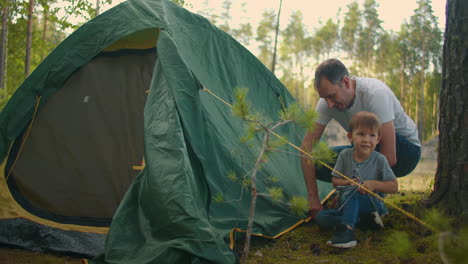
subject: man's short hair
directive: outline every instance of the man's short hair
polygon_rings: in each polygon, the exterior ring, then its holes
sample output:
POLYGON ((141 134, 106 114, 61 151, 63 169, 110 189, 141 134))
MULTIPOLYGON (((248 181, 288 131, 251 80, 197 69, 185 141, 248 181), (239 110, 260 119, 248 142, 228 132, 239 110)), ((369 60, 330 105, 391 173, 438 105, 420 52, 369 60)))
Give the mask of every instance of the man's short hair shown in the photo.
POLYGON ((377 116, 373 113, 365 111, 361 111, 353 115, 349 123, 349 132, 352 133, 354 129, 360 128, 375 129, 378 131, 379 135, 380 135, 381 124, 377 116))
POLYGON ((336 59, 329 59, 324 61, 316 68, 314 85, 317 90, 320 86, 320 84, 322 77, 326 77, 330 82, 335 84, 339 84, 343 78, 343 77, 348 76, 349 76, 349 73, 346 67, 340 60, 336 59))

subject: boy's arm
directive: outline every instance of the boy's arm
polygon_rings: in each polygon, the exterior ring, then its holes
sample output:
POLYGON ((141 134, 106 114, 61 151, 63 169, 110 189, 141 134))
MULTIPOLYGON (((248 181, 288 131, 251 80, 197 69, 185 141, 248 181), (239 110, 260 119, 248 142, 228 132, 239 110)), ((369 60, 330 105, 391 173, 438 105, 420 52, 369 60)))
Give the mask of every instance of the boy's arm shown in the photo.
MULTIPOLYGON (((348 180, 336 177, 332 177, 332 179, 333 187, 340 186, 345 186, 354 185, 348 180)), ((360 179, 355 179, 353 180, 357 181, 360 179)))
MULTIPOLYGON (((362 185, 369 190, 373 192, 377 192, 376 191, 384 193, 396 193, 398 190, 398 183, 396 179, 388 181, 384 181, 370 180, 364 181, 362 185)), ((367 192, 363 189, 359 188, 359 192, 363 194, 367 192)))

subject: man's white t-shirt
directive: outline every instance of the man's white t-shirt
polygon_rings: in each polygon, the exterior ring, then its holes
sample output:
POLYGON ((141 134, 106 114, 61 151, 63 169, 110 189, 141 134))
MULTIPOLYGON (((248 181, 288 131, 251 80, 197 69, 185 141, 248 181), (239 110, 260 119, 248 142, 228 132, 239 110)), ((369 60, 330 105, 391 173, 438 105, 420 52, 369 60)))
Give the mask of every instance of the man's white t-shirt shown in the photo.
POLYGON ((421 146, 419 139, 416 125, 412 119, 405 113, 399 101, 389 87, 381 81, 376 79, 351 76, 356 82, 356 96, 353 105, 344 111, 340 111, 334 108, 329 108, 325 100, 321 98, 316 107, 316 111, 319 115, 317 122, 325 126, 333 117, 347 132, 350 119, 356 113, 362 111, 367 111, 376 114, 382 124, 393 120, 396 133, 404 137, 414 145, 421 146))

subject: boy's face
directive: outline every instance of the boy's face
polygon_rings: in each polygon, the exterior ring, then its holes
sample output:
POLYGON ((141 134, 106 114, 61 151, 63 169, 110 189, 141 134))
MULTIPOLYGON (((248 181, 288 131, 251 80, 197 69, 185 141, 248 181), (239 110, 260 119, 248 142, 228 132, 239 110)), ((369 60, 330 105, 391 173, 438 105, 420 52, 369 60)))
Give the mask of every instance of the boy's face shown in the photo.
POLYGON ((377 144, 379 143, 380 137, 379 131, 375 128, 372 129, 363 127, 356 127, 352 132, 347 134, 348 138, 353 144, 355 148, 356 154, 362 157, 368 157, 375 149, 377 144))

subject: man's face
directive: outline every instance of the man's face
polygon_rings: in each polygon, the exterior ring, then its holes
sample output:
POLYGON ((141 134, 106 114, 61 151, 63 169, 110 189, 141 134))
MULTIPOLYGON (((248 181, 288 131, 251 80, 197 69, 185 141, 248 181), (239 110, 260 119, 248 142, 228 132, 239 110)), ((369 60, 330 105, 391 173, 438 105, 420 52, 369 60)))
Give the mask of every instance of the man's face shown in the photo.
POLYGON ((349 77, 345 76, 339 84, 335 84, 329 81, 326 77, 322 77, 320 84, 320 87, 317 88, 317 91, 320 97, 326 101, 329 108, 334 108, 340 111, 343 111, 349 108, 352 104, 354 100, 354 93, 351 88, 351 85, 349 77))

